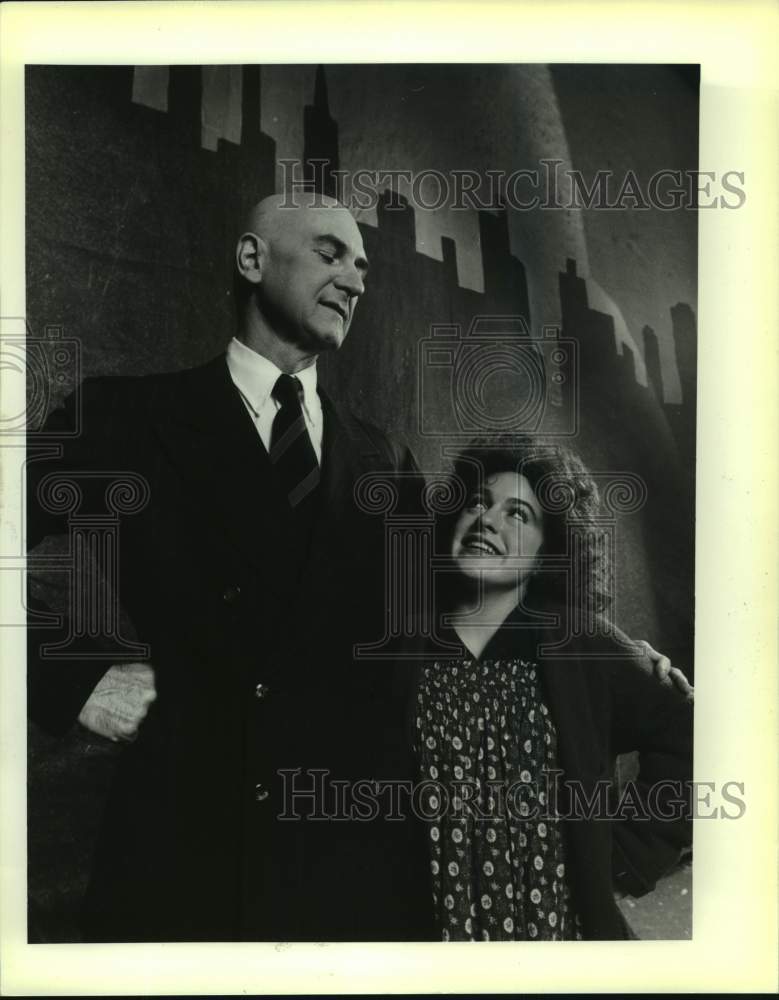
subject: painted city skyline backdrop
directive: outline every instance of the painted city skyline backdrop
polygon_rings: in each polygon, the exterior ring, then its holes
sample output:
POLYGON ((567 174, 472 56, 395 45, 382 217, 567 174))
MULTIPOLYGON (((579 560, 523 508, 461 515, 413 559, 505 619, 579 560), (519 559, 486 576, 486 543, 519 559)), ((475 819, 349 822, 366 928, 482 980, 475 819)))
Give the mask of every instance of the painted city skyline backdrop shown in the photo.
MULTIPOLYGON (((261 80, 256 109, 257 126, 275 145, 274 190, 288 188, 291 161, 304 161, 307 119, 321 103, 333 124, 340 169, 351 177, 359 171, 438 171, 448 178, 456 171, 510 173, 519 169, 548 170, 543 162, 557 161, 563 182, 566 169, 576 169, 590 180, 601 170, 613 170, 616 188, 628 169, 645 180, 656 170, 697 168, 697 99, 671 67, 589 67, 588 87, 570 77, 579 67, 511 66, 312 66, 270 66, 258 68, 261 80)), ((695 309, 697 233, 695 213, 683 209, 669 212, 592 209, 518 211, 507 208, 510 250, 525 265, 534 336, 542 326, 562 322, 556 278, 572 257, 586 282, 590 307, 612 316, 618 353, 629 347, 638 384, 662 390, 661 401, 681 404, 683 375, 679 373, 670 310, 681 302, 695 309), (647 354, 644 327, 651 329, 654 339, 647 354)), ((436 209, 414 206, 417 253, 443 260, 442 237, 454 241, 457 281, 465 289, 484 291, 484 269, 478 213, 470 208, 453 210, 446 205, 436 209)), ((216 152, 221 141, 240 145, 242 138, 244 67, 207 65, 201 69, 200 145, 216 152)), ((165 66, 134 67, 133 101, 159 111, 168 111, 170 70, 165 66)), ((376 207, 355 213, 362 224, 378 225, 376 207)), ((402 178, 390 182, 408 198, 411 186, 402 178)), ((426 196, 435 202, 435 188, 428 183, 426 196)))

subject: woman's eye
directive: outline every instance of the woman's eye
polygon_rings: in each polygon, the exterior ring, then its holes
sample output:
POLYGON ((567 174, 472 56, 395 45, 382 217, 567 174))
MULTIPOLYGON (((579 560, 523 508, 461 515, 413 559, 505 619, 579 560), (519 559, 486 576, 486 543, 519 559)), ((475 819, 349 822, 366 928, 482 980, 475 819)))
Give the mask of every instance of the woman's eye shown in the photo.
POLYGON ((335 260, 335 256, 331 254, 324 251, 319 250, 318 252, 321 258, 331 265, 335 260))
POLYGON ((520 520, 522 523, 526 523, 528 519, 527 514, 524 510, 520 508, 515 510, 511 512, 511 516, 515 517, 515 518, 520 520))

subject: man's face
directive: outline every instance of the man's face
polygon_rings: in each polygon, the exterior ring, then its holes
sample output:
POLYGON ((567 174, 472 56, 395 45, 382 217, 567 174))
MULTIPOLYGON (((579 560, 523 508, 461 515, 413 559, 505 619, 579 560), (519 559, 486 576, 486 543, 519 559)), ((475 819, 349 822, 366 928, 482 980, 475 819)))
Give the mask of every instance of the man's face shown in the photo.
POLYGON ((340 206, 291 210, 279 209, 279 226, 273 237, 267 241, 268 251, 257 293, 260 310, 276 335, 285 341, 312 353, 339 348, 348 332, 359 296, 363 293, 368 264, 358 227, 349 212, 340 206))
POLYGON ((544 538, 543 513, 535 494, 526 477, 515 472, 505 471, 489 476, 480 489, 468 497, 456 523, 452 543, 452 553, 460 573, 469 578, 482 581, 486 588, 514 589, 531 576, 544 538))

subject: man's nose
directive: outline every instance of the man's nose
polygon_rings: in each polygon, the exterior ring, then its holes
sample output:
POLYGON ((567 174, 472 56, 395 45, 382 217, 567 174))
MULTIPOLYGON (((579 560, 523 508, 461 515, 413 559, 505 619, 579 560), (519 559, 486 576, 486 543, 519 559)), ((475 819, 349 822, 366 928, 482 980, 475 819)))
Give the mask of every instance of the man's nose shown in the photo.
POLYGON ((351 297, 358 297, 362 295, 364 291, 364 277, 361 271, 353 264, 345 264, 343 268, 339 273, 335 280, 336 287, 344 291, 351 297))

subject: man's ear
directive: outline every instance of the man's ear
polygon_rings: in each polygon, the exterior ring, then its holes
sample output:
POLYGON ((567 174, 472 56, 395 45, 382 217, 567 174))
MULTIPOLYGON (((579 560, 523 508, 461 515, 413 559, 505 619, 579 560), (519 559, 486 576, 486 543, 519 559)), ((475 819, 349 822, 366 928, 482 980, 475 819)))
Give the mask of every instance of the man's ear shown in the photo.
POLYGON ((255 285, 261 282, 267 255, 267 246, 262 238, 251 232, 246 232, 239 238, 236 250, 236 266, 238 271, 246 280, 255 285))

